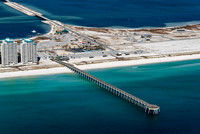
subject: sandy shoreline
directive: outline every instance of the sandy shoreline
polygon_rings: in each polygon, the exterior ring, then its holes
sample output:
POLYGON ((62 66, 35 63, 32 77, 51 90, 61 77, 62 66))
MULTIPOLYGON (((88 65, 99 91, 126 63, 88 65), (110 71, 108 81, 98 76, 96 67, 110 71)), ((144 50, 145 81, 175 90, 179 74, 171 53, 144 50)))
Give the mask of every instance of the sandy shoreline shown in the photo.
MULTIPOLYGON (((106 68, 118 67, 127 66, 132 66, 146 64, 150 64, 166 62, 172 62, 186 60, 200 59, 200 54, 195 54, 193 55, 176 56, 170 57, 159 58, 141 59, 137 60, 119 61, 108 62, 93 64, 82 65, 76 66, 79 68, 83 70, 97 69, 106 68)), ((19 77, 23 77, 41 75, 48 75, 66 73, 73 73, 68 68, 64 67, 54 67, 56 68, 42 69, 34 70, 22 71, 10 72, 0 73, 0 79, 6 78, 19 77)), ((48 33, 47 33, 43 35, 53 35, 58 27, 46 21, 42 21, 42 22, 50 25, 51 29, 48 33)), ((195 24, 193 25, 189 25, 181 26, 181 28, 183 28, 189 26, 196 26, 200 25, 200 24, 195 24)), ((173 27, 165 27, 161 29, 165 29, 171 28, 173 27)), ((145 30, 143 29, 132 29, 135 30, 145 30)), ((38 37, 40 36, 36 36, 31 39, 33 39, 38 37)), ((159 29, 161 28, 152 28, 155 29, 159 29)), ((141 43, 140 46, 142 46, 141 43)), ((69 26, 71 25, 66 25, 69 26)), ((174 26, 173 28, 175 28, 174 26)), ((146 30, 148 30, 147 28, 146 30)), ((160 43, 159 41, 158 43, 160 43)))
MULTIPOLYGON (((106 68, 120 67, 127 66, 133 66, 145 64, 150 64, 168 62, 173 62, 178 61, 189 60, 200 59, 200 54, 195 54, 197 55, 188 55, 184 56, 168 57, 162 58, 144 59, 137 60, 123 61, 119 61, 102 63, 85 65, 76 66, 79 68, 83 70, 99 69, 106 68)), ((0 73, 0 77, 1 79, 4 78, 21 77, 33 76, 40 75, 49 75, 67 73, 73 73, 68 68, 64 67, 55 67, 57 68, 43 69, 36 70, 22 71, 12 72, 0 73)))
MULTIPOLYGON (((172 62, 186 60, 200 59, 200 54, 196 54, 192 55, 176 56, 171 57, 143 59, 136 60, 120 61, 107 62, 94 64, 81 65, 77 66, 79 68, 85 70, 93 69, 108 68, 117 67, 128 66, 132 66, 145 64, 149 64, 167 62, 172 62)), ((73 73, 68 68, 64 67, 54 67, 56 68, 42 69, 34 70, 22 71, 10 72, 0 73, 0 78, 23 77, 38 75, 49 75, 54 74, 69 73, 73 73)), ((200 24, 198 23, 196 24, 190 24, 179 26, 172 27, 154 28, 128 28, 130 30, 134 30, 137 32, 138 30, 138 32, 143 30, 148 32, 152 30, 165 30, 175 28, 184 28, 189 29, 198 27, 200 24)), ((54 34, 58 28, 57 26, 47 21, 42 21, 43 23, 48 24, 51 28, 49 32, 45 34, 43 34, 43 36, 48 35, 54 35, 54 34)), ((74 29, 75 27, 82 28, 86 28, 86 29, 88 32, 87 28, 92 28, 93 30, 97 28, 89 27, 77 26, 65 24, 66 26, 71 27, 74 29)), ((122 30, 124 29, 122 28, 111 28, 114 29, 122 30)), ((38 37, 40 36, 34 36, 36 37, 32 37, 33 40, 38 37)), ((189 48, 191 47, 186 46, 185 50, 188 50, 187 47, 189 48)), ((139 47, 143 47, 142 44, 139 44, 139 47)), ((148 48, 151 45, 149 45, 144 46, 148 48)), ((172 48, 172 49, 174 48, 170 46, 166 48, 172 48)), ((159 47, 155 47, 155 48, 160 49, 159 52, 161 49, 159 47)), ((98 28, 99 29, 105 29, 103 28, 98 28)), ((123 30, 127 30, 127 28, 126 28, 123 30)), ((198 47, 194 49, 197 49, 198 51, 198 47)), ((104 28, 107 29, 111 29, 109 28, 104 28)), ((39 42, 42 40, 38 40, 39 42)), ((153 49, 154 46, 152 46, 153 49)))

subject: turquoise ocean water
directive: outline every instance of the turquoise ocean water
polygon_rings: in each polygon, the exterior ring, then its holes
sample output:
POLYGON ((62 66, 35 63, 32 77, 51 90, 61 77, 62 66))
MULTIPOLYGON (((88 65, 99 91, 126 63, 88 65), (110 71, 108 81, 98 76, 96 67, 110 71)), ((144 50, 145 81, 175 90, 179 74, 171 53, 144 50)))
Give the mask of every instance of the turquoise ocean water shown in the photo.
POLYGON ((101 133, 108 134, 112 133, 133 134, 147 133, 158 134, 198 134, 200 130, 199 126, 200 116, 200 60, 192 60, 190 61, 185 61, 168 63, 134 66, 107 69, 89 70, 87 72, 110 83, 151 103, 159 105, 161 109, 160 115, 152 117, 145 114, 143 110, 116 97, 93 84, 85 80, 74 74, 62 74, 43 76, 35 76, 4 79, 0 79, 0 122, 1 120, 0 131, 1 134, 23 134, 27 133, 32 134, 78 134, 76 133, 95 134, 101 133))
MULTIPOLYGON (((0 79, 0 134, 75 134, 79 133, 92 134, 104 133, 109 134, 113 133, 134 134, 140 133, 187 134, 198 134, 200 130, 199 126, 200 116, 200 60, 188 61, 125 67, 107 69, 89 70, 88 72, 148 102, 161 106, 161 112, 159 116, 152 117, 148 116, 140 109, 106 92, 102 89, 79 77, 73 74, 64 74, 41 76, 24 77, 4 79, 0 79)), ((44 16, 69 24, 93 27, 128 27, 132 28, 139 27, 160 27, 167 26, 166 23, 170 23, 199 21, 200 4, 199 0, 134 0, 112 0, 108 1, 104 0, 56 0, 48 0, 48 2, 44 0, 13 0, 20 3, 44 14, 44 16)), ((49 31, 50 27, 34 17, 29 17, 6 6, 0 2, 0 39, 7 37, 16 38, 34 36, 30 31, 35 30, 39 33, 45 33, 49 31)))

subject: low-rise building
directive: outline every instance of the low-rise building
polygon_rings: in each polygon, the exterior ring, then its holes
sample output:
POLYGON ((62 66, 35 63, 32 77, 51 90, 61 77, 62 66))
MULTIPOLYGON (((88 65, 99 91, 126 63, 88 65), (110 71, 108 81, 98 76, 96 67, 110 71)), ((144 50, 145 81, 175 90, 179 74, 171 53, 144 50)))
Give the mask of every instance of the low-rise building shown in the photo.
POLYGON ((145 34, 141 35, 141 38, 152 38, 152 35, 150 34, 145 34))

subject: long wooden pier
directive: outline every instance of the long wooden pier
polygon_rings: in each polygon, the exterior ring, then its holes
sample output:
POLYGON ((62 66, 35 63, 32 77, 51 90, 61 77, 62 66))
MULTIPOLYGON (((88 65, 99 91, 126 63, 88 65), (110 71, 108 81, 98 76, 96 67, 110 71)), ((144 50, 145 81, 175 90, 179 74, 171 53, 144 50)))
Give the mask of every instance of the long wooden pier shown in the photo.
MULTIPOLYGON (((114 86, 99 79, 77 68, 71 64, 56 60, 53 60, 67 67, 73 71, 77 74, 100 86, 101 87, 114 94, 117 96, 121 97, 121 98, 130 102, 144 109, 147 114, 153 114, 151 115, 159 114, 160 110, 160 108, 159 106, 150 104, 128 93, 114 86)), ((71 29, 45 17, 42 14, 28 8, 19 4, 14 2, 10 2, 9 0, 2 0, 5 1, 5 4, 21 12, 30 16, 35 16, 43 20, 45 20, 53 24, 61 27, 83 38, 91 42, 91 43, 95 43, 106 48, 111 50, 114 51, 113 49, 108 47, 107 45, 97 42, 96 41, 85 36, 71 29)))
POLYGON ((122 90, 110 84, 95 77, 84 71, 79 69, 73 65, 68 63, 63 62, 58 60, 52 60, 54 61, 65 66, 77 74, 90 81, 94 83, 103 88, 119 97, 144 109, 147 114, 151 114, 154 115, 159 114, 160 110, 160 108, 159 106, 150 104, 145 101, 142 100, 122 90))

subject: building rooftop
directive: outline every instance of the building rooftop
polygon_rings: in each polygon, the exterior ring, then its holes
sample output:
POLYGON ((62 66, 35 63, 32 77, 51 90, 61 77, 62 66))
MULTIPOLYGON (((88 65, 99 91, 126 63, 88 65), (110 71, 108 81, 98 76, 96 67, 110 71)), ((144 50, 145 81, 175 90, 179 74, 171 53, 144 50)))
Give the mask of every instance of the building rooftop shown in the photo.
POLYGON ((4 41, 8 43, 14 42, 13 39, 8 38, 7 37, 4 41))
POLYGON ((34 41, 28 38, 23 39, 22 40, 22 41, 29 43, 34 41))

